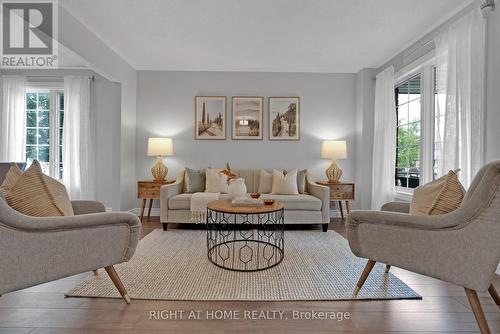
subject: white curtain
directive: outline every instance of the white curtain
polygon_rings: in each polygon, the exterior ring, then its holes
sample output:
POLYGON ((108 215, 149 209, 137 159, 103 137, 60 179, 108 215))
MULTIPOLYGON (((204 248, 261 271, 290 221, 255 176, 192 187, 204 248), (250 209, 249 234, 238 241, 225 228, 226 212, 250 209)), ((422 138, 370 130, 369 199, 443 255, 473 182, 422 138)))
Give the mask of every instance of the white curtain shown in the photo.
POLYGON ((5 162, 24 162, 26 159, 25 154, 26 132, 26 115, 25 108, 26 100, 25 96, 26 86, 26 77, 14 76, 4 76, 2 80, 3 90, 3 104, 0 119, 0 161, 5 162))
POLYGON ((461 168, 459 176, 466 189, 484 162, 484 85, 485 51, 485 24, 481 10, 477 9, 463 17, 435 38, 437 70, 437 103, 436 114, 438 115, 436 125, 437 129, 436 134, 437 149, 436 160, 438 168, 438 175, 444 175, 450 170, 461 168))
POLYGON ((64 76, 64 99, 65 111, 63 127, 62 145, 63 165, 63 182, 67 188, 69 194, 72 199, 94 199, 95 183, 93 168, 94 165, 92 147, 92 139, 90 113, 90 81, 88 76, 64 76))
POLYGON ((372 209, 379 210, 383 204, 394 200, 395 194, 395 185, 394 181, 396 158, 396 131, 397 125, 395 101, 395 90, 394 69, 392 66, 379 73, 376 77, 374 125, 373 158, 372 177, 372 209))

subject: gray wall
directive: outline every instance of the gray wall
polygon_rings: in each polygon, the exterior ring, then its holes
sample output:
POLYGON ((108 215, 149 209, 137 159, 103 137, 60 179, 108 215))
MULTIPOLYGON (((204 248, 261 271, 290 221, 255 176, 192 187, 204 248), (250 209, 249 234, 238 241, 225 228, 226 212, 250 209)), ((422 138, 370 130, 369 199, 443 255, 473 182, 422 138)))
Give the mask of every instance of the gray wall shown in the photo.
POLYGON ((348 159, 339 161, 344 173, 343 180, 354 181, 355 151, 356 74, 257 73, 243 72, 180 72, 139 71, 137 77, 137 132, 136 175, 137 179, 151 179, 150 168, 155 164, 155 157, 146 157, 148 137, 160 136, 173 137, 174 156, 165 158, 165 163, 169 169, 168 178, 174 178, 177 172, 186 166, 194 168, 213 167, 223 167, 227 161, 235 168, 309 168, 318 179, 325 179, 324 172, 330 162, 319 158, 323 139, 347 139, 348 159), (231 140, 231 96, 300 96, 301 141, 282 142, 268 141, 268 107, 266 98, 264 105, 264 140, 258 141, 231 140), (227 96, 227 132, 228 140, 222 141, 194 140, 194 97, 198 95, 206 95, 227 96))

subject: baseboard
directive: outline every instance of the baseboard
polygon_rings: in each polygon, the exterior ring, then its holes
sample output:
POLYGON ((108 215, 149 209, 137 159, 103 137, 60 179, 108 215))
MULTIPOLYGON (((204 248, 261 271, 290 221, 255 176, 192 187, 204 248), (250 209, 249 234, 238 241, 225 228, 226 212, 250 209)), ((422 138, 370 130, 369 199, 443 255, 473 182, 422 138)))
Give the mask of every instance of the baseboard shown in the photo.
MULTIPOLYGON (((152 208, 151 211, 151 216, 160 216, 160 208, 152 208)), ((133 213, 137 215, 140 215, 141 209, 139 208, 135 208, 128 211, 132 213, 133 213)), ((144 214, 147 215, 147 210, 149 209, 145 209, 145 210, 144 214)))

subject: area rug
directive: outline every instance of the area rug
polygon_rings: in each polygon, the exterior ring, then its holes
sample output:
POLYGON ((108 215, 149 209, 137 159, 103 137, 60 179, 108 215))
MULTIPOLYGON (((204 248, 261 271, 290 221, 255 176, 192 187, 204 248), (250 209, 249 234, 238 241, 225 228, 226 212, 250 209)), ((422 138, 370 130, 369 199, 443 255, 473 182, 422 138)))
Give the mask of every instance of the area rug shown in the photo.
MULTIPOLYGON (((176 230, 163 231, 158 229, 152 232, 140 241, 134 257, 128 262, 115 267, 132 299, 160 300, 207 301, 284 301, 313 300, 352 300, 352 292, 367 261, 352 255, 346 240, 333 230, 326 233, 316 231, 285 231, 285 256, 280 264, 270 269, 256 272, 235 272, 219 268, 208 261, 206 245, 206 231, 176 230)), ((412 299, 422 299, 418 294, 391 273, 385 273, 383 264, 377 263, 356 300, 412 299)), ((67 296, 120 298, 119 294, 104 270, 100 270, 98 276, 90 275, 67 293, 67 296)))

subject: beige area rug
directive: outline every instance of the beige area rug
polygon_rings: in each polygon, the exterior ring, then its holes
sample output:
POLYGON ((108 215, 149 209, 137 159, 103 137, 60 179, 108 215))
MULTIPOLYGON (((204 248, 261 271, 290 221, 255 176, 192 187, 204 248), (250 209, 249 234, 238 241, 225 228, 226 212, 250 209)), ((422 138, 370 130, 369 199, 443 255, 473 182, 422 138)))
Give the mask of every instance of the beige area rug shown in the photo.
MULTIPOLYGON (((129 262, 115 266, 132 299, 161 300, 232 301, 284 301, 307 300, 351 300, 353 290, 366 262, 352 255, 346 240, 333 230, 326 233, 316 231, 285 231, 285 256, 283 262, 271 269, 255 272, 235 272, 219 268, 208 261, 206 245, 206 231, 179 230, 164 231, 157 229, 140 241, 135 255, 129 262)), ((385 274, 383 264, 377 264, 370 275, 357 299, 421 299, 419 295, 391 273, 385 274)), ((66 296, 119 298, 119 294, 103 269, 98 276, 91 275, 66 294, 66 296)))

